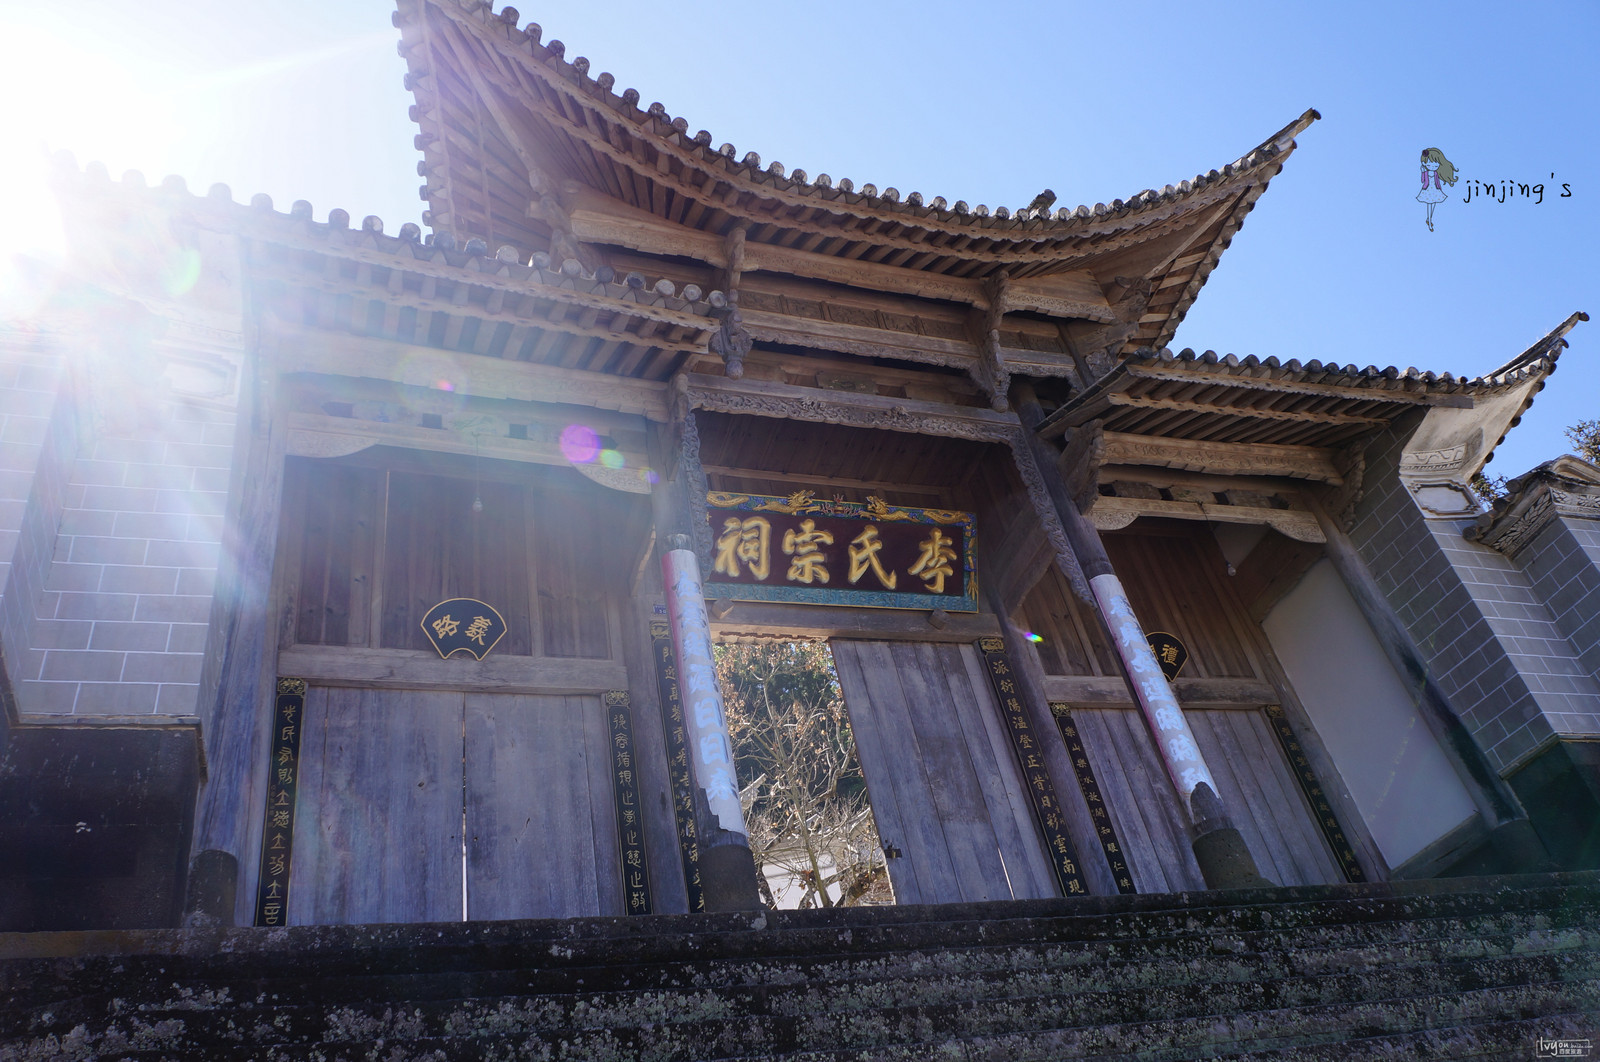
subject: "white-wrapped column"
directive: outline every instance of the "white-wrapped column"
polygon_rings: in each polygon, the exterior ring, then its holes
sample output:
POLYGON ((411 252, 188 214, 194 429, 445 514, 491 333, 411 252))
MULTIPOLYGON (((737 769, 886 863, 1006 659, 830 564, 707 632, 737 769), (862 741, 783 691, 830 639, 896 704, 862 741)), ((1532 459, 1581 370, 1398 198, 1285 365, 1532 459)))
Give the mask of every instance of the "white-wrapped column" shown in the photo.
POLYGON ((1158 746, 1165 767, 1187 810, 1194 815, 1192 800, 1195 789, 1204 782, 1214 795, 1218 790, 1190 729, 1116 574, 1100 574, 1092 577, 1089 583, 1129 677, 1137 700, 1158 746))
POLYGON ((749 836, 740 805, 731 740, 716 675, 703 588, 696 554, 688 548, 668 550, 661 558, 666 601, 678 667, 678 681, 691 750, 695 783, 703 790, 716 825, 743 838, 749 836))

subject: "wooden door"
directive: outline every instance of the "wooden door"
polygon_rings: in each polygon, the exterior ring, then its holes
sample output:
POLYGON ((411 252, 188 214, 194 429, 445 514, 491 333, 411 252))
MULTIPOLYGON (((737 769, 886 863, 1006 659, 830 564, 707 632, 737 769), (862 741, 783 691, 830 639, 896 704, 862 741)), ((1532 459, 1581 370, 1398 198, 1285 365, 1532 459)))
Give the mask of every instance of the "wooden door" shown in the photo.
POLYGON ((620 914, 623 908, 604 707, 597 696, 556 696, 310 687, 306 701, 289 907, 290 924, 452 921, 620 914))
MULTIPOLYGON (((1265 713, 1291 694, 1263 634, 1235 599, 1217 544, 1205 524, 1142 520, 1127 531, 1105 535, 1106 550, 1145 629, 1173 634, 1191 653, 1173 686, 1225 802, 1264 874, 1283 885, 1343 882, 1345 875, 1265 713)), ((1131 701, 1097 617, 1075 597, 1053 569, 1032 591, 1016 615, 1016 623, 1041 637, 1035 648, 1050 698, 1069 705, 1123 848, 1136 888, 1143 893, 1204 888, 1187 836, 1186 820, 1140 713, 1131 701)))
MULTIPOLYGON (((1345 880, 1262 709, 1190 709, 1184 714, 1243 837, 1266 877, 1281 885, 1324 884, 1345 880)), ((1183 825, 1185 818, 1140 712, 1130 707, 1073 707, 1072 714, 1140 892, 1174 892, 1206 888, 1183 825)))
POLYGON ((628 682, 617 656, 615 600, 635 554, 623 545, 639 538, 638 508, 569 471, 373 452, 338 461, 292 461, 288 467, 279 577, 283 616, 279 674, 308 679, 287 919, 296 924, 564 917, 624 913, 604 691, 628 682), (484 660, 440 659, 420 622, 432 605, 454 596, 486 601, 500 612, 507 630, 484 660), (354 688, 355 673, 378 688, 354 688))
POLYGON ((312 687, 307 692, 300 753, 301 771, 295 821, 288 915, 290 924, 456 921, 462 918, 462 693, 454 692, 312 687))
POLYGON ((476 694, 465 696, 464 787, 466 837, 467 917, 476 920, 616 914, 623 910, 606 714, 600 697, 476 694))
POLYGON ((1054 896, 1056 890, 1020 774, 1001 724, 999 709, 973 646, 834 640, 831 645, 877 827, 889 858, 887 865, 897 903, 941 903, 1054 896))

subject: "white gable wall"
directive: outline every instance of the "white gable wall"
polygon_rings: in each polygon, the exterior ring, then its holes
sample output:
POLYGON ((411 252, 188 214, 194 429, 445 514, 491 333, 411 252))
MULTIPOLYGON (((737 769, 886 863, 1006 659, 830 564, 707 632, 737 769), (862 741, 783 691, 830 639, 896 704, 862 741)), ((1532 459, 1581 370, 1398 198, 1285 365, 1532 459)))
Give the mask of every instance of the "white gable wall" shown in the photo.
POLYGON ((1273 609, 1262 624, 1274 650, 1389 865, 1398 865, 1476 813, 1474 804, 1416 708, 1413 697, 1389 661, 1330 562, 1321 559, 1273 609))

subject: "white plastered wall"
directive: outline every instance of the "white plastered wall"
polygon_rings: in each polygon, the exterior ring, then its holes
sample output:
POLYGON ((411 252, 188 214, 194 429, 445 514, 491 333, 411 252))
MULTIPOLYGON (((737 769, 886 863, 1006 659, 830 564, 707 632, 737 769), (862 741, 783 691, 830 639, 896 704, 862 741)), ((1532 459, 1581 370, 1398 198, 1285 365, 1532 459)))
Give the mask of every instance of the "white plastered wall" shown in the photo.
POLYGON ((1476 807, 1415 706, 1414 701, 1329 561, 1319 560, 1299 583, 1271 610, 1262 627, 1387 862, 1395 867, 1473 815, 1476 807))

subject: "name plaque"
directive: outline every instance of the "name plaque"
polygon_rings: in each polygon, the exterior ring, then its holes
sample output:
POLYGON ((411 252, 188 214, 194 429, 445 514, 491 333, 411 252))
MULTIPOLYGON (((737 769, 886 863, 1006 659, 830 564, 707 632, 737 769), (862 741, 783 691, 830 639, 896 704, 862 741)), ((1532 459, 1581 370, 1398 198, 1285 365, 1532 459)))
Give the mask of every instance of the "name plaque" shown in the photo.
POLYGON ((863 503, 821 500, 808 490, 782 497, 708 491, 707 508, 713 543, 713 569, 705 583, 708 596, 745 600, 971 612, 978 610, 974 515, 968 512, 892 506, 873 496, 863 503))

